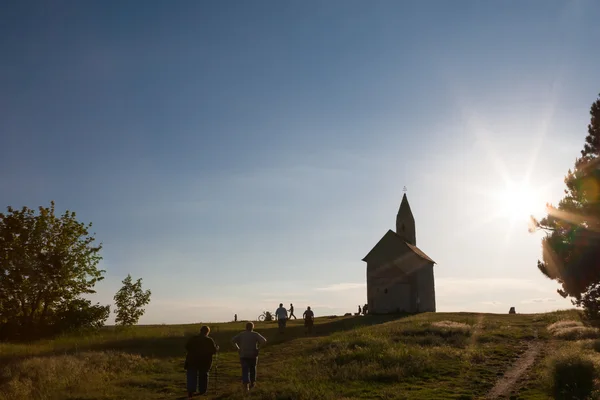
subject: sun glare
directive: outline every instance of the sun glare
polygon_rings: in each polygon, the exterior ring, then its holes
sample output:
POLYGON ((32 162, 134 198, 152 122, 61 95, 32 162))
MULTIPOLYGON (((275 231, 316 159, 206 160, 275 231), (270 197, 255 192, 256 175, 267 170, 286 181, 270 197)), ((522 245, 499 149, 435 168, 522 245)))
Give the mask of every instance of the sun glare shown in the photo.
POLYGON ((540 206, 537 199, 537 195, 533 189, 526 183, 511 183, 506 186, 505 190, 499 193, 497 197, 497 210, 501 216, 508 218, 514 221, 527 221, 531 215, 539 212, 540 206))

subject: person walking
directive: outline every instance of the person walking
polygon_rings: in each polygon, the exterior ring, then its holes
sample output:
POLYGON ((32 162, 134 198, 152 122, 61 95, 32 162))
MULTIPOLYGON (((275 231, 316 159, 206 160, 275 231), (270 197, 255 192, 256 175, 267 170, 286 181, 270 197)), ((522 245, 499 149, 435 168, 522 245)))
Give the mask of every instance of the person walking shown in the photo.
POLYGON ((358 305, 358 315, 361 315, 362 312, 361 307, 362 306, 358 305))
POLYGON ((210 329, 208 326, 202 326, 199 335, 192 336, 186 344, 185 348, 187 352, 184 367, 187 371, 187 385, 188 397, 190 400, 196 391, 201 395, 206 393, 208 389, 209 372, 212 366, 213 355, 216 354, 219 348, 211 337, 209 337, 210 329))
POLYGON ((286 324, 288 316, 287 312, 288 311, 284 308, 282 303, 280 303, 278 308, 275 313, 278 323, 279 331, 281 335, 282 333, 283 335, 286 324))
POLYGON ((294 307, 292 303, 290 303, 290 308, 289 313, 290 313, 289 318, 290 320, 293 316, 294 319, 298 319, 297 318, 294 314, 294 307))
POLYGON ((307 330, 306 331, 307 334, 311 334, 314 323, 314 312, 312 311, 310 306, 308 306, 306 310, 305 310, 303 314, 304 322, 304 326, 305 326, 307 330))
POLYGON ((256 385, 256 375, 257 363, 259 351, 259 347, 266 344, 267 340, 261 335, 253 330, 255 325, 251 322, 247 322, 246 325, 245 330, 232 338, 232 342, 237 349, 239 354, 242 371, 242 382, 244 386, 244 391, 247 392, 256 385))

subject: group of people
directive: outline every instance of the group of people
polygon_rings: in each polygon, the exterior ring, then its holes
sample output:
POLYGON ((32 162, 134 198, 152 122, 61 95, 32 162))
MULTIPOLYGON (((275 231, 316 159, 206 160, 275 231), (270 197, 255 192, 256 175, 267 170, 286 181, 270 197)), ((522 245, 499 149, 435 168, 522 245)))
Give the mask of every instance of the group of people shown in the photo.
MULTIPOLYGON (((287 323, 287 320, 292 318, 297 319, 294 313, 294 309, 293 304, 290 304, 289 317, 288 316, 288 311, 281 302, 278 309, 275 312, 275 317, 278 323, 280 333, 283 334, 287 323)), ((306 328, 306 333, 312 333, 314 322, 314 312, 312 311, 309 305, 303 314, 304 324, 306 328)))
MULTIPOLYGON (((209 373, 212 367, 213 356, 219 352, 219 347, 209 335, 211 329, 207 326, 202 326, 199 334, 191 337, 186 344, 185 348, 187 352, 184 366, 186 374, 188 398, 192 398, 196 392, 201 395, 206 393, 208 389, 209 373)), ((244 331, 233 337, 231 341, 238 352, 242 371, 242 380, 244 391, 248 391, 256 386, 256 372, 259 350, 260 346, 265 345, 267 341, 262 335, 255 331, 253 322, 247 322, 244 331)), ((288 316, 288 312, 281 303, 275 314, 278 324, 280 333, 284 333, 288 316)), ((314 313, 309 305, 303 314, 304 325, 307 329, 306 333, 312 333, 314 321, 314 313)), ((293 304, 290 304, 290 317, 294 316, 293 311, 293 304)))
MULTIPOLYGON (((188 341, 185 346, 187 353, 184 367, 186 371, 188 398, 192 398, 196 392, 201 395, 206 393, 208 389, 209 372, 212 367, 213 357, 218 352, 219 347, 209 335, 211 329, 207 326, 202 326, 199 335, 192 336, 188 341)), ((257 332, 254 331, 254 324, 251 322, 246 322, 246 330, 233 337, 231 341, 238 351, 242 370, 242 380, 245 390, 248 391, 256 385, 256 369, 259 350, 260 346, 266 344, 267 340, 257 332)))
POLYGON ((361 310, 361 306, 359 304, 358 307, 358 315, 366 315, 368 312, 368 304, 364 304, 364 305, 361 310))

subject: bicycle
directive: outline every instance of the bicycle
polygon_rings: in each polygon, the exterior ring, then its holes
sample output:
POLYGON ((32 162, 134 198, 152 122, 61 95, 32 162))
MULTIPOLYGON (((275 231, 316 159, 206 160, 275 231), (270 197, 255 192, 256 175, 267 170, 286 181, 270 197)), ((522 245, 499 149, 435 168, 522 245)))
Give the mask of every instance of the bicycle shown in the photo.
POLYGON ((257 320, 260 322, 267 321, 271 321, 273 320, 273 316, 272 315, 269 311, 265 311, 260 315, 258 316, 257 320))

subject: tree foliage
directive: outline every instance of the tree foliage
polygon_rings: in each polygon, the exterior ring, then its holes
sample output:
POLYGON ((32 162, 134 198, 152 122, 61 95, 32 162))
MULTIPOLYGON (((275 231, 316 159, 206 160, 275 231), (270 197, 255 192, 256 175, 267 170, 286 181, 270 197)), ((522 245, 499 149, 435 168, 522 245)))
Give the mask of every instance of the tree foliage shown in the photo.
POLYGON ((93 293, 95 284, 103 279, 102 275, 104 271, 97 268, 100 259, 101 245, 94 245, 95 238, 89 235, 90 224, 86 225, 77 221, 75 212, 67 211, 58 217, 55 213, 55 205, 52 201, 50 207, 39 207, 37 215, 34 210, 24 207, 19 210, 7 206, 7 213, 0 213, 0 337, 11 338, 17 337, 24 338, 28 336, 59 331, 65 327, 99 326, 107 319, 106 307, 91 304, 81 297, 93 293))
POLYGON ((126 326, 136 324, 145 312, 144 306, 150 302, 151 290, 142 291, 142 279, 140 278, 134 283, 132 282, 132 278, 130 274, 122 281, 123 285, 121 289, 115 294, 114 299, 116 307, 115 312, 117 315, 115 321, 116 325, 122 325, 126 326))
POLYGON ((546 231, 547 235, 542 239, 543 253, 543 260, 538 262, 538 268, 545 275, 561 284, 561 288, 557 291, 564 297, 571 297, 574 305, 582 306, 589 317, 598 319, 600 308, 600 97, 592 105, 590 110, 591 120, 588 126, 588 134, 580 157, 576 159, 574 169, 569 170, 564 180, 566 185, 565 196, 556 207, 547 204, 548 215, 540 221, 533 220, 536 228, 546 231))

